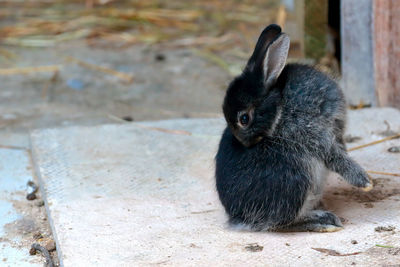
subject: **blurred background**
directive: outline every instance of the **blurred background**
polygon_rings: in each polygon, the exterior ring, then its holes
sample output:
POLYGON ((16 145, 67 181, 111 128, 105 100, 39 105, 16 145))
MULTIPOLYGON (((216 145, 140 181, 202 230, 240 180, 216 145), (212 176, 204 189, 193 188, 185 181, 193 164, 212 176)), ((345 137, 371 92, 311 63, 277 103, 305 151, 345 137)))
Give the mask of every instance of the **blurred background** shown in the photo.
POLYGON ((66 125, 91 125, 103 123, 117 123, 125 121, 153 120, 180 117, 211 117, 220 116, 224 92, 230 80, 241 71, 249 56, 262 29, 270 23, 279 23, 291 37, 290 60, 316 64, 324 71, 340 78, 340 1, 248 0, 243 1, 231 0, 224 1, 208 0, 184 1, 93 0, 53 1, 48 0, 26 1, 0 0, 0 133, 4 145, 22 143, 28 129, 66 125))
POLYGON ((32 128, 51 127, 61 125, 92 125, 102 123, 164 119, 176 117, 211 117, 220 116, 222 97, 229 81, 240 72, 252 51, 260 31, 270 23, 278 23, 291 36, 290 61, 312 64, 336 79, 344 88, 350 108, 359 108, 372 106, 400 106, 399 56, 400 38, 400 3, 393 0, 386 1, 316 0, 226 0, 165 1, 159 0, 71 0, 37 0, 33 1, 0 0, 0 136, 3 144, 24 142, 27 130, 32 128))

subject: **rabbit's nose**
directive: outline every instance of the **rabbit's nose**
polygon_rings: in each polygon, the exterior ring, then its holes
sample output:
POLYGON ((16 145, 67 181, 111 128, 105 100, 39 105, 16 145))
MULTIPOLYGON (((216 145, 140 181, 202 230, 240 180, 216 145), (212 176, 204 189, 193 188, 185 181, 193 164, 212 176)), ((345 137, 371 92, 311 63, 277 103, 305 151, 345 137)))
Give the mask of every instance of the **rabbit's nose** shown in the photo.
POLYGON ((246 147, 250 147, 253 146, 262 140, 264 138, 261 136, 255 136, 257 137, 249 138, 244 138, 240 139, 238 138, 241 143, 246 147))

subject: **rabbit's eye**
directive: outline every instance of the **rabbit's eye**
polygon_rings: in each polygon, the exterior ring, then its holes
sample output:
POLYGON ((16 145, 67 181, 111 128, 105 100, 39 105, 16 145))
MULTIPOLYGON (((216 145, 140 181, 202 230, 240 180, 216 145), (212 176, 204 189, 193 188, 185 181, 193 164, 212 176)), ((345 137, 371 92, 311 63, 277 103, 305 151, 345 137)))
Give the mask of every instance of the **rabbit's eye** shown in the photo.
POLYGON ((246 113, 242 114, 241 114, 239 118, 239 123, 243 126, 247 126, 249 124, 250 118, 248 114, 246 113))
POLYGON ((238 126, 242 128, 246 128, 252 123, 254 111, 252 108, 249 108, 249 109, 241 111, 237 113, 237 122, 238 126))

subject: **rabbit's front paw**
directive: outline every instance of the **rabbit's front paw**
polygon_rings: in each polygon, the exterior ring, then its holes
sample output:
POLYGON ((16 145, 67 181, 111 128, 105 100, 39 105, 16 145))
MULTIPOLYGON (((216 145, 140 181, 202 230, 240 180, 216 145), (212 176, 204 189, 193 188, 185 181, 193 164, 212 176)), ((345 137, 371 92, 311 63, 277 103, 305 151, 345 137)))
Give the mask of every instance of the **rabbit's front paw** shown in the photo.
POLYGON ((358 187, 364 191, 366 192, 370 191, 373 187, 373 183, 371 179, 368 175, 367 173, 362 170, 360 170, 358 171, 353 173, 353 178, 352 180, 354 181, 353 185, 358 187))
POLYGON ((368 180, 361 188, 363 191, 367 192, 373 189, 373 184, 372 180, 370 176, 366 174, 366 176, 368 180))
POLYGON ((354 186, 358 187, 364 191, 370 191, 373 187, 373 183, 371 179, 368 175, 360 166, 354 164, 353 168, 349 169, 345 174, 344 172, 343 178, 348 181, 348 182, 354 186))

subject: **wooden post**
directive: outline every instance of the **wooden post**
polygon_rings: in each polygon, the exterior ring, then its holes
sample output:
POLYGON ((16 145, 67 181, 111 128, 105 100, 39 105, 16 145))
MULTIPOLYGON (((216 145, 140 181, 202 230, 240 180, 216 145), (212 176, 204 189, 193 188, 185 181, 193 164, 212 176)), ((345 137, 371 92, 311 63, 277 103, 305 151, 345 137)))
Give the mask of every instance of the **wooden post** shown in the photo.
POLYGON ((389 106, 400 107, 400 1, 396 0, 341 0, 341 29, 342 51, 342 77, 343 85, 346 97, 350 105, 369 104, 373 106, 389 106))
POLYGON ((342 79, 344 92, 347 98, 348 104, 356 106, 360 104, 375 105, 377 104, 375 93, 374 66, 373 59, 372 26, 372 0, 341 0, 341 39, 342 45, 341 49, 342 53, 342 79))
POLYGON ((374 27, 374 47, 375 77, 376 93, 379 105, 382 106, 391 106, 400 108, 400 1, 396 0, 375 0, 373 3, 374 27))

